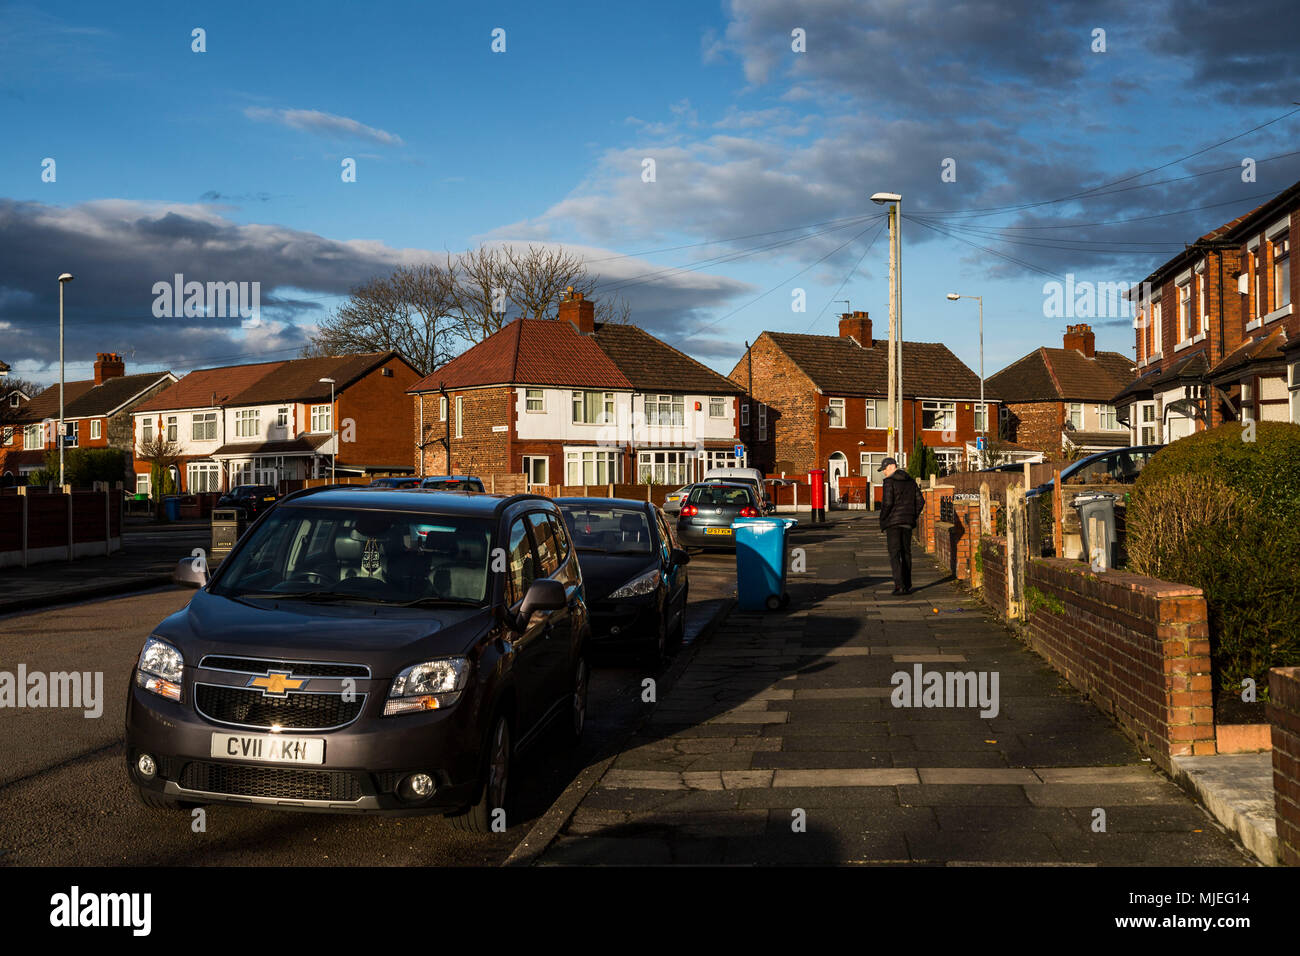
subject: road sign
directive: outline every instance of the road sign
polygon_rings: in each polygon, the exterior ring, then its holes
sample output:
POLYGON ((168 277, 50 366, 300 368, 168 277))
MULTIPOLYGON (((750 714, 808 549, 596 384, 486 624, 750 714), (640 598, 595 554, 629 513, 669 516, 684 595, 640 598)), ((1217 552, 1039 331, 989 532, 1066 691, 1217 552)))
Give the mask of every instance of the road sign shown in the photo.
POLYGON ((977 450, 983 451, 986 447, 987 440, 986 436, 977 436, 977 450))
POLYGON ((744 444, 736 444, 734 448, 734 454, 736 458, 740 459, 744 457, 745 449, 744 444))

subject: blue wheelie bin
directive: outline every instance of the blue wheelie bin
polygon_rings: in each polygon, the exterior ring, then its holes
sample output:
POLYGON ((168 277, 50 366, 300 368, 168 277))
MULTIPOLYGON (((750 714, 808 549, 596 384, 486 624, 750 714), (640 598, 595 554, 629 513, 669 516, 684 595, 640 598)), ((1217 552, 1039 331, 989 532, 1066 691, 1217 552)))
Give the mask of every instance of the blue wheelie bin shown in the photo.
POLYGON ((736 553, 738 606, 743 610, 774 610, 788 603, 789 598, 785 588, 789 549, 790 531, 798 522, 792 518, 759 517, 755 518, 737 518, 733 523, 736 553))
POLYGON ((167 521, 174 522, 180 520, 180 500, 178 496, 166 496, 163 500, 165 514, 167 521))

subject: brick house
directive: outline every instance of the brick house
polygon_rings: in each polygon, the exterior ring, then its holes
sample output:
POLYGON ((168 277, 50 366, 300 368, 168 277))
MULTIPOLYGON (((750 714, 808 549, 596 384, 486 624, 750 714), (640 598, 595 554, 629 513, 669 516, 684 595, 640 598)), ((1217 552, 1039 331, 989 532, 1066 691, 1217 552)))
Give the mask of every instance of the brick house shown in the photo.
POLYGON ((561 301, 555 321, 521 317, 413 385, 417 470, 422 473, 525 474, 530 485, 595 484, 644 481, 677 485, 698 477, 709 466, 735 464, 739 388, 734 383, 635 326, 594 322, 594 303, 577 293, 561 301))
MULTIPOLYGON (((168 370, 125 375, 125 362, 118 353, 97 353, 93 379, 64 383, 63 396, 65 432, 71 438, 64 448, 118 448, 128 457, 133 453, 132 416, 135 408, 177 381, 176 376, 168 370)), ((59 384, 53 384, 23 404, 12 418, 0 445, 0 474, 19 480, 44 466, 47 452, 58 448, 56 435, 59 416, 59 384)))
MULTIPOLYGON (((833 491, 840 477, 867 477, 878 490, 878 464, 888 453, 888 341, 873 338, 871 321, 866 311, 842 315, 837 336, 764 331, 732 370, 730 379, 750 392, 755 407, 751 415, 742 405, 742 433, 759 466, 770 472, 802 474, 815 467, 825 468, 833 491)), ((997 414, 996 393, 985 383, 986 410, 979 407, 980 379, 942 343, 903 342, 903 407, 902 465, 918 434, 936 452, 945 470, 967 469, 975 461, 977 436, 986 434, 990 415, 997 414)))
POLYGON ((1068 325, 1061 348, 1040 347, 988 378, 987 383, 1005 404, 999 431, 1003 438, 1020 446, 1037 449, 1049 457, 1057 457, 1072 448, 1088 453, 1129 445, 1129 429, 1117 419, 1111 398, 1133 378, 1133 361, 1120 353, 1095 350, 1095 334, 1088 324, 1068 325))
MULTIPOLYGON (((405 390, 419 377, 415 369, 394 351, 222 367, 195 371, 136 409, 135 436, 138 450, 162 435, 177 448, 180 490, 189 493, 224 491, 238 484, 275 484, 329 476, 332 466, 338 476, 411 472, 408 448, 411 409, 405 390), (334 379, 332 405, 331 384, 320 379, 334 379)), ((150 462, 136 461, 137 491, 149 493, 150 462)))
POLYGON ((1300 183, 1296 183, 1262 205, 1205 235, 1151 273, 1132 293, 1136 314, 1136 376, 1113 400, 1137 443, 1165 442, 1230 421, 1266 420, 1300 422, 1300 318, 1293 309, 1300 283, 1290 263, 1290 251, 1300 234, 1300 183))

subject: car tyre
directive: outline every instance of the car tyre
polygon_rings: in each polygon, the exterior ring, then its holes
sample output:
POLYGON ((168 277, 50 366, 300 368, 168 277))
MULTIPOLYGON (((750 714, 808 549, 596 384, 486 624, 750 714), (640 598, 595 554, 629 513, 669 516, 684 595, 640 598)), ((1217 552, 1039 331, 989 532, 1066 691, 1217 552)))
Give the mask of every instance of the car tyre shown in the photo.
POLYGON ((510 821, 510 794, 509 785, 513 759, 513 744, 509 721, 504 714, 497 714, 494 719, 491 733, 486 742, 483 755, 480 787, 477 801, 465 810, 450 817, 450 822, 456 829, 477 834, 491 834, 494 814, 497 809, 505 810, 506 827, 510 821))
POLYGON ((677 622, 668 637, 667 650, 669 654, 674 654, 680 650, 684 643, 686 610, 688 605, 689 593, 688 589, 684 588, 682 597, 680 613, 677 622))
POLYGON ((574 668, 574 679, 568 719, 565 723, 564 742, 568 747, 576 747, 580 741, 586 724, 590 679, 590 669, 584 652, 580 652, 574 668))

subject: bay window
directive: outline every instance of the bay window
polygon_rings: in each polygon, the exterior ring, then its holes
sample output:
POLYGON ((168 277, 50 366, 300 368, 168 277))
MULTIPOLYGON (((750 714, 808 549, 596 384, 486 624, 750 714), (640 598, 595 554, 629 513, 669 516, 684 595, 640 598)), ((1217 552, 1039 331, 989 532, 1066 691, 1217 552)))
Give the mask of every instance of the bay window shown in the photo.
POLYGON ((572 391, 572 422, 580 424, 614 424, 614 392, 572 391))
POLYGON ((615 451, 583 450, 566 451, 565 457, 566 469, 566 485, 583 485, 617 483, 621 480, 620 470, 621 454, 615 451))
POLYGON ((647 395, 645 399, 645 418, 647 426, 684 426, 684 395, 661 395, 647 395))

